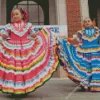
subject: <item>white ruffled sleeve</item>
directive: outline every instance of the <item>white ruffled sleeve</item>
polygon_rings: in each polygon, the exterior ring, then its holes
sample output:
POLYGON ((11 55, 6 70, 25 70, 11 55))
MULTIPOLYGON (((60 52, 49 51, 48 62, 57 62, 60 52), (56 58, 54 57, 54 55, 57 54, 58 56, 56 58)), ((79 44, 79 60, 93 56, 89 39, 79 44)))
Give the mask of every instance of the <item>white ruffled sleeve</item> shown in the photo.
POLYGON ((34 30, 33 25, 30 29, 30 35, 33 35, 35 33, 34 30))
POLYGON ((5 27, 0 29, 0 33, 3 35, 9 36, 9 31, 8 30, 9 24, 8 24, 4 26, 5 27))

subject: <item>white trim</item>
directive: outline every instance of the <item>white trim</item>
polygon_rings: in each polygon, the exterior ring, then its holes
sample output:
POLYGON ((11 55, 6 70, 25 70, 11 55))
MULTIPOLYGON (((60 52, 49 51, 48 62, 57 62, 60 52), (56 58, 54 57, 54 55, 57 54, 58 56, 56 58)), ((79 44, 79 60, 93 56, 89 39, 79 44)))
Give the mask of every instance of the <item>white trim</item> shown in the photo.
POLYGON ((89 11, 88 0, 80 0, 80 6, 81 12, 80 10, 81 14, 81 21, 82 21, 87 17, 89 17, 89 11))
POLYGON ((8 24, 4 27, 8 30, 10 30, 15 34, 21 37, 22 36, 32 27, 32 24, 30 23, 28 23, 24 29, 22 29, 24 30, 20 32, 16 30, 15 31, 15 27, 14 29, 10 24, 8 24), (20 34, 19 35, 19 33, 20 33, 20 34))

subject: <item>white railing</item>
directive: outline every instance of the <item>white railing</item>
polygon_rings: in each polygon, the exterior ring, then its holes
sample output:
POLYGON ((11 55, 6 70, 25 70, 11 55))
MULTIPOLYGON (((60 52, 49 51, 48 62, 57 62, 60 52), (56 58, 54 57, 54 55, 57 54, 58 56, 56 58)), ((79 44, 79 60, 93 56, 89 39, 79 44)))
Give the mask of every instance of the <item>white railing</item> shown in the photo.
MULTIPOLYGON (((55 33, 59 36, 62 36, 67 37, 68 36, 68 32, 67 25, 41 25, 43 26, 37 25, 39 26, 34 26, 33 28, 34 32, 36 32, 41 28, 49 28, 51 32, 51 33, 55 33)), ((0 25, 0 28, 4 28, 4 26, 0 25)))

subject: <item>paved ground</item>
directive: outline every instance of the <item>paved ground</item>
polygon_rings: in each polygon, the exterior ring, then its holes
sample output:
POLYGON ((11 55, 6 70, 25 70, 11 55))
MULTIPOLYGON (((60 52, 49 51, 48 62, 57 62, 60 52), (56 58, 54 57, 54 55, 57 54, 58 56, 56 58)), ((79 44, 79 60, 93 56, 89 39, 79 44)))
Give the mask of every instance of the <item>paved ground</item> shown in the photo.
POLYGON ((0 100, 100 100, 100 92, 92 92, 94 93, 88 92, 84 92, 80 91, 80 87, 76 85, 71 81, 68 79, 52 79, 50 80, 43 86, 39 88, 34 92, 27 95, 28 96, 20 97, 22 96, 15 97, 17 98, 10 96, 12 95, 7 95, 0 93, 0 100))

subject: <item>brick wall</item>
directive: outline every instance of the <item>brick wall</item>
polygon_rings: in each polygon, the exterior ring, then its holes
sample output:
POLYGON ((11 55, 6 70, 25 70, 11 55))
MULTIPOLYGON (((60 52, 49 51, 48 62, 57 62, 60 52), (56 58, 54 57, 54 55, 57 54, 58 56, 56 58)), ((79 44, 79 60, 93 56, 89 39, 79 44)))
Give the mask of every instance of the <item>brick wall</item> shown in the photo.
POLYGON ((80 29, 81 29, 81 19, 80 6, 80 0, 66 0, 67 10, 67 16, 68 30, 68 36, 71 37, 72 37, 72 34, 75 33, 80 29))

